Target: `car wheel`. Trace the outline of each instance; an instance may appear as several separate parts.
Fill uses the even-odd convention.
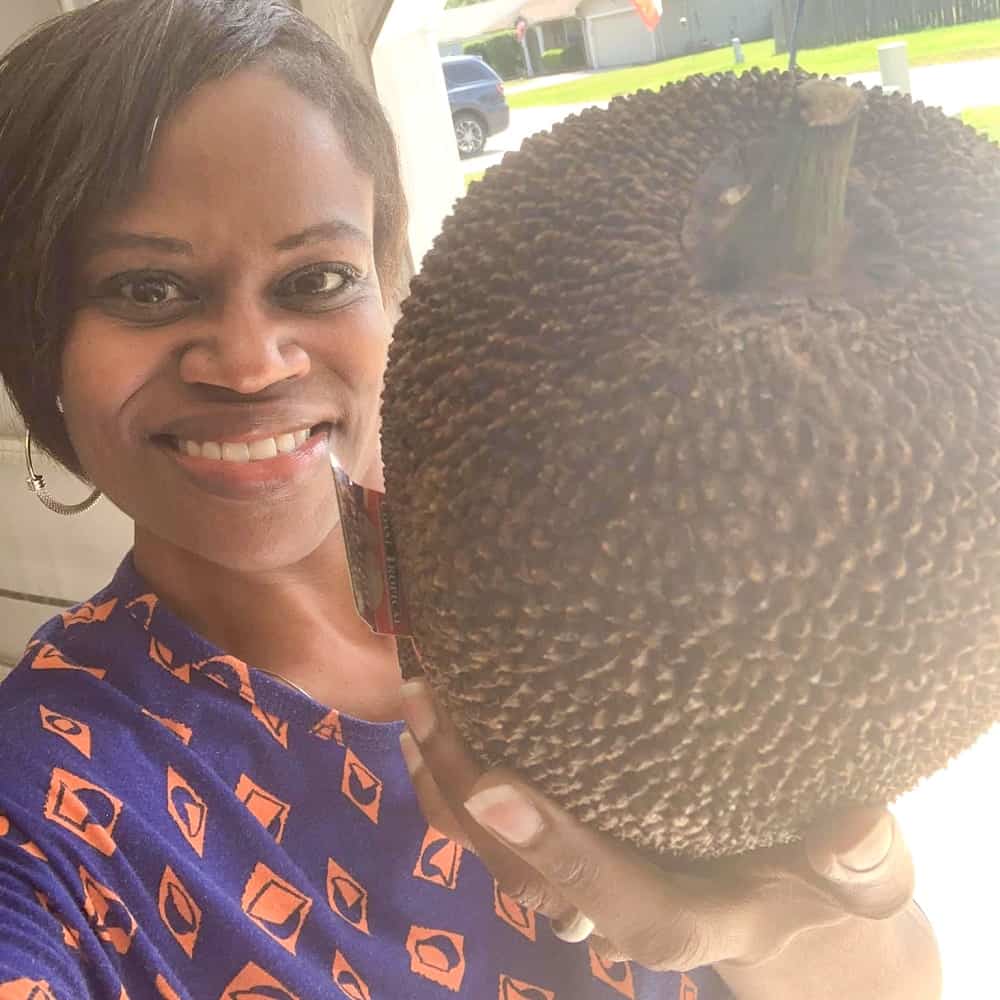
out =
[[[477,116],[470,113],[462,113],[454,117],[454,124],[456,139],[460,155],[463,158],[474,156],[482,152],[487,138],[486,129],[481,119]]]

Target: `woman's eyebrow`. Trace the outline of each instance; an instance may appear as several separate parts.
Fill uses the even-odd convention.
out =
[[[171,254],[193,256],[194,248],[189,242],[161,235],[110,231],[98,234],[87,242],[86,249],[89,256],[95,256],[101,253],[116,250],[152,249]]]
[[[368,251],[371,246],[370,236],[353,224],[342,220],[329,220],[306,228],[299,232],[284,238],[275,244],[275,249],[282,251],[296,249],[309,243],[346,238],[360,244]]]

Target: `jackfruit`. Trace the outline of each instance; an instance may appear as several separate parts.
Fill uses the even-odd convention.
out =
[[[391,348],[382,415],[386,482],[415,644],[435,692],[481,762],[514,766],[580,820],[662,859],[704,860],[797,841],[809,824],[848,804],[887,804],[975,742],[1000,716],[1000,149],[959,122],[903,97],[789,73],[751,72],[692,79],[586,111],[525,143],[461,199],[415,279]]]

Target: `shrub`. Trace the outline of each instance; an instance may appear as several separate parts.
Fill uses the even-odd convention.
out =
[[[471,40],[463,46],[463,52],[468,55],[478,56],[488,64],[504,79],[512,79],[524,76],[526,72],[521,44],[517,40],[513,30],[506,30]]]
[[[546,49],[542,54],[542,62],[545,73],[556,73],[561,71],[565,67],[564,58],[566,50],[562,48]]]

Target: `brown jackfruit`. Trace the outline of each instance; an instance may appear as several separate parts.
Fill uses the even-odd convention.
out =
[[[582,821],[659,855],[705,859],[795,841],[807,824],[838,806],[889,802],[973,743],[1000,715],[1000,149],[958,122],[905,98],[838,86],[860,110],[804,128],[817,88],[801,75],[748,73],[690,80],[582,113],[511,154],[460,202],[415,281],[392,347],[384,404],[383,453],[402,573],[417,646],[438,697],[483,763],[515,766]],[[809,148],[810,135],[820,135],[827,151]]]

